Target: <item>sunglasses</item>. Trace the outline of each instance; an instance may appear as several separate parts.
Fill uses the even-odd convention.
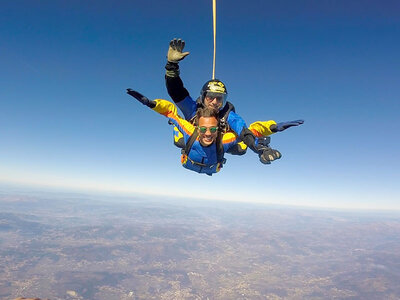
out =
[[[217,93],[211,92],[207,92],[205,96],[205,98],[209,101],[211,101],[215,99],[216,98],[218,102],[223,102],[226,98],[226,94]]]
[[[209,129],[210,133],[216,133],[218,129],[218,127],[214,126],[216,127],[210,127],[200,126],[198,127],[200,132],[200,133],[205,134]]]

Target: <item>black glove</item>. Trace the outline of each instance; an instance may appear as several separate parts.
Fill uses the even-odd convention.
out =
[[[261,162],[264,164],[269,164],[273,161],[282,157],[281,153],[277,150],[269,148],[269,144],[271,139],[268,135],[267,137],[262,137],[256,138],[256,141],[255,146]]]
[[[273,161],[277,159],[280,159],[282,156],[280,152],[278,150],[272,149],[268,147],[268,148],[263,149],[262,153],[260,154],[259,155],[259,156],[261,163],[265,164],[269,164]]]
[[[304,123],[304,120],[294,120],[296,121],[283,122],[275,124],[270,126],[270,130],[275,133],[276,132],[280,132],[285,130],[290,127],[294,126],[298,126]]]
[[[129,88],[127,90],[127,94],[131,95],[133,97],[143,104],[151,108],[154,108],[156,105],[156,101],[148,99],[148,98],[138,92],[133,90]]]

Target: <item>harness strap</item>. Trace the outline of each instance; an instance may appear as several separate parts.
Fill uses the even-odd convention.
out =
[[[186,154],[188,156],[191,149],[198,136],[198,132],[199,131],[195,130],[188,140],[186,144],[184,149],[182,149],[182,154]]]
[[[189,160],[192,164],[197,165],[201,167],[204,167],[212,169],[215,165],[216,166],[220,165],[220,168],[222,168],[222,165],[225,164],[226,160],[225,158],[220,162],[215,163],[217,164],[208,165],[201,163],[197,162],[193,160],[185,154],[181,154],[185,156],[184,159],[185,159]]]
[[[231,111],[235,112],[235,109],[233,105],[229,102],[227,102],[224,108],[220,111],[220,115],[219,126],[220,127],[222,132],[224,133],[228,131],[229,130],[227,122],[229,114]]]
[[[226,159],[224,159],[224,152],[222,140],[222,132],[220,131],[219,130],[216,141],[217,157],[217,162],[222,164],[221,165],[225,163]]]

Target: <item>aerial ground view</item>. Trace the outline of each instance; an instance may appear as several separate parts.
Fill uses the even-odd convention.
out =
[[[15,195],[0,193],[0,298],[37,297],[44,299],[96,299],[100,300],[125,299],[400,299],[400,213],[338,211],[215,202],[190,202],[156,199],[114,199],[83,195]]]

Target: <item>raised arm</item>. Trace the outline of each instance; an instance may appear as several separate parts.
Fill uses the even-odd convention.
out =
[[[165,78],[166,85],[168,93],[175,103],[177,103],[183,100],[188,96],[189,96],[189,92],[184,87],[183,83],[180,77],[179,62],[185,58],[190,52],[182,52],[185,46],[185,42],[180,39],[174,39],[170,41],[169,48],[167,54],[167,63],[165,67],[166,71]]]

